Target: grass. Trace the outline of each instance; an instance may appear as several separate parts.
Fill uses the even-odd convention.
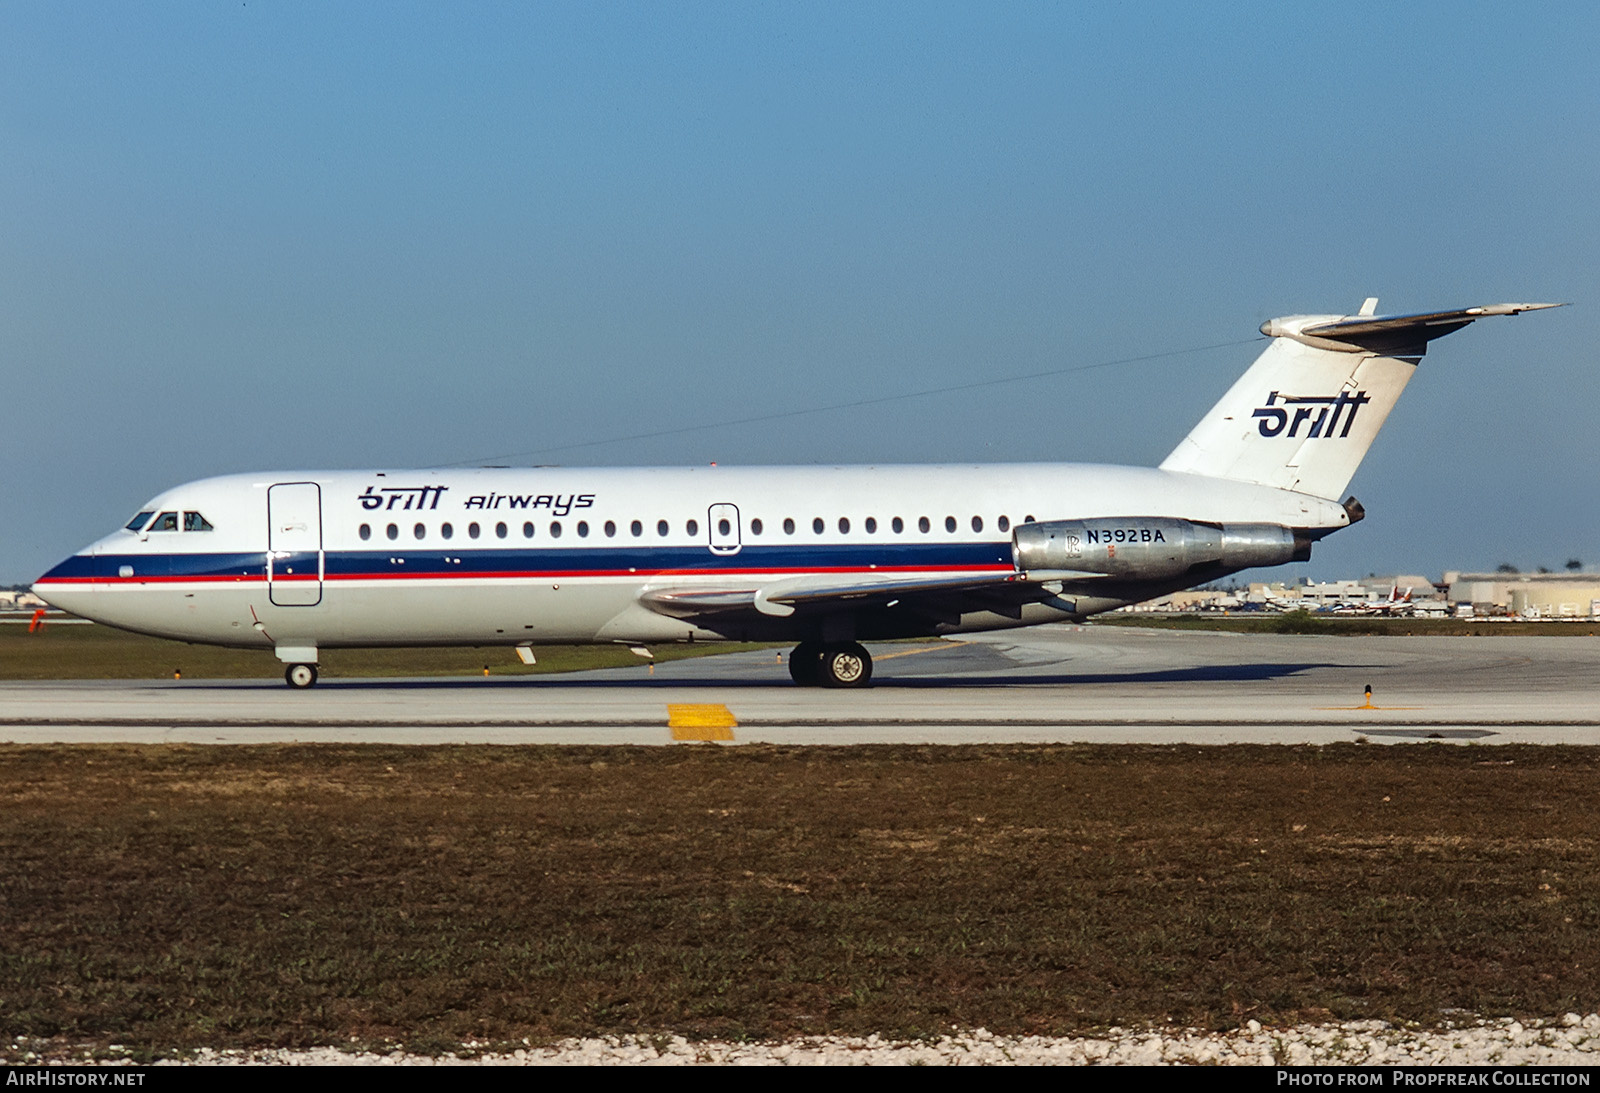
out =
[[[1182,615],[1110,614],[1095,617],[1094,624],[1101,625],[1194,631],[1221,631],[1241,633],[1348,636],[1595,636],[1600,633],[1600,619],[1553,620],[1542,622],[1514,621],[1476,622],[1454,619],[1319,616],[1303,609],[1284,613],[1248,613],[1240,615],[1204,614]]]
[[[50,622],[31,635],[24,624],[0,624],[0,680],[105,678],[110,679],[163,678],[180,670],[185,678],[264,678],[281,676],[285,667],[267,650],[244,650],[192,644],[124,632],[97,624]],[[378,649],[329,649],[321,651],[319,670],[324,677],[440,676],[481,674],[486,666],[493,675],[525,674],[640,665],[646,662],[620,644],[581,646],[535,646],[536,665],[524,666],[509,646]],[[758,647],[718,643],[650,645],[655,660],[664,661]]]
[[[746,1038],[833,1033],[919,1038],[980,1026],[1010,1034],[1062,1034],[1119,1024],[1212,1027],[1360,1017],[1442,1024],[1448,1011],[1527,1016],[1600,1010],[1600,845],[1592,810],[1599,754],[1587,748],[1062,746],[781,748],[283,747],[0,746],[0,1051],[17,1036],[155,1055],[202,1046],[408,1045],[433,1051],[598,1034]]]

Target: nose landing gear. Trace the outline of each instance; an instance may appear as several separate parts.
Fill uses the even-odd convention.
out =
[[[858,643],[828,644],[808,641],[800,643],[792,652],[789,659],[790,674],[796,683],[802,686],[820,686],[838,688],[855,688],[868,686],[872,673],[872,660],[867,650]]]

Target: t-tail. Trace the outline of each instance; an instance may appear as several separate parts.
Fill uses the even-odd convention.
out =
[[[1422,314],[1378,316],[1374,297],[1355,316],[1303,315],[1268,320],[1259,329],[1273,341],[1250,368],[1161,464],[1162,470],[1254,483],[1336,500],[1343,493],[1431,342],[1480,318],[1562,306],[1548,303],[1509,303]]]

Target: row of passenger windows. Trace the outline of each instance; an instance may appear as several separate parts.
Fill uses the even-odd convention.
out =
[[[162,512],[152,521],[153,511],[147,511],[137,514],[126,526],[127,530],[136,532],[179,531],[214,531],[213,526],[201,513],[189,511],[181,513],[174,511]]]
[[[728,538],[733,535],[732,521],[727,518],[719,518],[715,531],[719,537]],[[627,529],[634,539],[645,536],[645,524],[633,519]],[[511,528],[503,521],[492,526],[495,537],[506,540],[511,534]],[[700,526],[698,520],[690,519],[684,523],[684,533],[691,538],[699,536]],[[748,531],[753,536],[761,536],[766,528],[760,517],[749,521]],[[880,530],[876,517],[867,517],[862,522],[862,529],[868,534],[875,534]],[[608,520],[601,525],[604,537],[613,538],[620,532],[616,522]],[[671,525],[663,518],[655,523],[656,536],[664,538],[671,534]],[[893,517],[888,525],[894,534],[904,534],[907,525],[901,517]],[[933,530],[933,522],[924,515],[916,520],[917,531],[926,534]],[[954,534],[961,525],[955,516],[946,516],[943,521],[944,531]],[[550,538],[560,538],[565,530],[561,521],[552,521],[547,529]],[[392,523],[383,528],[385,536],[392,541],[401,538],[401,527]],[[587,521],[581,520],[575,523],[575,533],[583,539],[591,534],[591,526]],[[419,522],[410,529],[414,539],[423,540],[428,536],[427,525]],[[449,540],[454,537],[455,527],[446,521],[437,528],[441,538]],[[811,532],[821,535],[827,530],[827,523],[822,517],[811,520]],[[479,539],[484,531],[476,521],[466,526],[467,538]],[[781,525],[784,535],[795,535],[798,526],[792,518],[785,518]],[[531,539],[536,535],[536,525],[531,521],[521,524],[522,538]],[[848,534],[853,526],[849,517],[839,517],[836,525],[840,534]],[[986,524],[983,517],[975,515],[970,518],[971,531],[982,533]],[[996,529],[1002,533],[1010,531],[1012,521],[1003,514],[996,521]],[[372,525],[363,523],[359,527],[360,538],[365,541],[373,537]],[[1030,515],[1023,519],[1031,523],[1034,518]]]

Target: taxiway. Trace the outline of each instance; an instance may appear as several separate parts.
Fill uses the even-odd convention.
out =
[[[1096,627],[1045,627],[942,642],[874,645],[875,686],[858,692],[794,687],[777,650],[767,650],[568,675],[429,679],[326,679],[306,693],[266,680],[61,681],[0,683],[0,740],[15,742],[303,742],[649,744],[699,739],[790,744],[1063,742],[1326,743],[1351,740],[1567,743],[1600,744],[1600,640],[1566,637],[1288,637]]]

